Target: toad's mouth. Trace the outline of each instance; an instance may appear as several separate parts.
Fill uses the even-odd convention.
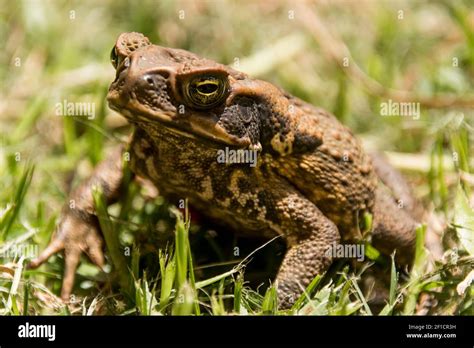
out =
[[[157,122],[171,132],[180,136],[213,143],[219,145],[226,145],[239,148],[248,148],[252,145],[249,137],[238,137],[228,133],[222,126],[217,123],[215,119],[196,114],[188,115],[185,119],[173,111],[159,111],[151,110],[135,100],[131,100],[124,106],[115,104],[115,99],[110,92],[107,98],[111,109],[119,113],[131,122],[136,123],[152,124]]]

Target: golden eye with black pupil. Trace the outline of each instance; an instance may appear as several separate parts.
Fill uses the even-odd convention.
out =
[[[112,64],[115,69],[117,68],[119,62],[118,61],[118,57],[116,49],[116,47],[114,46],[111,51],[110,56],[110,60]]]
[[[184,95],[186,100],[194,107],[200,109],[206,109],[214,107],[224,99],[227,86],[227,81],[225,77],[209,76],[199,76],[189,81],[184,87]]]

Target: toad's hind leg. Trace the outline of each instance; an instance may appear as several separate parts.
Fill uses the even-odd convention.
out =
[[[397,202],[397,205],[402,208],[414,219],[418,221],[421,220],[423,213],[422,205],[417,200],[413,194],[411,187],[399,171],[394,168],[383,155],[376,153],[372,153],[371,157],[374,169],[377,175],[384,185],[389,189],[391,194]]]
[[[374,224],[372,234],[372,242],[374,246],[384,254],[389,255],[396,251],[396,260],[398,264],[405,265],[411,265],[414,257],[416,235],[415,231],[418,225],[417,221],[399,204],[396,201],[385,187],[379,186],[376,192],[376,196],[374,210]]]
[[[390,254],[396,251],[396,260],[399,264],[406,265],[411,265],[414,255],[416,234],[415,231],[423,214],[423,209],[412,193],[411,188],[401,174],[380,154],[371,154],[372,161],[375,171],[381,182],[378,187],[376,193],[374,211],[374,227],[372,235],[372,241],[375,247],[385,254]]]
[[[315,205],[294,189],[286,187],[280,190],[275,189],[279,184],[272,185],[278,195],[275,208],[287,241],[288,249],[276,278],[280,308],[289,308],[312,280],[316,275],[324,273],[331,264],[333,257],[330,249],[340,242],[339,232],[335,224],[325,216]]]

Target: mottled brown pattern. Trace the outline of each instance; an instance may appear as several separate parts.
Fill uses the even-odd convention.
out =
[[[405,208],[397,206],[397,193],[389,190],[393,178],[398,178],[394,185],[408,186],[381,161],[377,161],[377,176],[370,157],[364,153],[358,140],[329,113],[306,103],[267,82],[253,79],[240,72],[185,51],[152,45],[141,33],[121,34],[111,55],[118,74],[109,89],[108,99],[110,107],[125,116],[134,126],[134,133],[129,147],[132,172],[151,180],[163,195],[173,200],[185,198],[202,213],[231,227],[237,232],[260,236],[282,236],[287,242],[288,250],[277,277],[280,306],[288,307],[315,275],[325,272],[333,260],[325,251],[335,243],[358,240],[360,220],[364,213],[374,213],[374,243],[387,253],[397,250],[400,262],[410,263],[413,250],[415,221]],[[52,243],[33,265],[38,266],[59,249],[66,249],[66,273],[62,295],[66,298],[72,290],[73,274],[82,251],[93,251],[91,256],[96,263],[103,264],[103,254],[97,250],[100,244],[90,191],[93,183],[103,186],[109,200],[118,194],[121,170],[120,151],[115,156],[96,169],[91,179],[70,195],[79,202],[74,210],[65,209]],[[190,80],[209,76],[225,82],[226,90],[217,106],[210,108],[194,107],[183,92]],[[256,166],[252,167],[247,163],[218,163],[218,151],[227,148],[234,150],[254,150],[258,153]],[[413,209],[414,201],[405,196],[408,206]],[[401,189],[400,193],[407,194],[408,189]]]

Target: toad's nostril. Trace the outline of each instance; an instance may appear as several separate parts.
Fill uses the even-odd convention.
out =
[[[146,89],[149,90],[159,90],[163,89],[166,85],[166,78],[159,73],[145,73],[140,77],[139,82],[141,87]]]
[[[154,76],[148,75],[146,75],[143,77],[146,82],[151,86],[155,86],[155,81],[153,77]]]
[[[142,76],[142,81],[143,81],[148,85],[151,87],[156,88],[160,88],[165,84],[166,80],[167,77],[160,73],[147,73]]]

